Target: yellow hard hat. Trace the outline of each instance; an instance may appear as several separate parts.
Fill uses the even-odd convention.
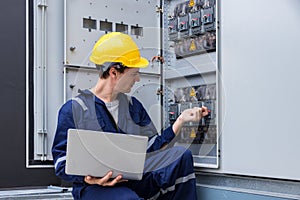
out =
[[[122,63],[123,65],[128,67],[143,68],[147,67],[149,63],[148,60],[140,56],[139,50],[136,44],[129,35],[118,32],[112,32],[102,36],[95,44],[90,57],[90,60],[94,63],[98,65],[102,65],[105,63],[111,63],[113,62],[118,63]]]

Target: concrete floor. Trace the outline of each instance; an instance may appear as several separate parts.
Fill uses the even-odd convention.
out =
[[[44,200],[51,200],[55,199],[60,200],[72,200],[73,198],[72,199],[71,189],[69,188],[64,188],[49,186],[50,187],[42,188],[26,188],[6,189],[0,190],[0,200],[3,199],[7,199],[12,200],[16,199],[16,200],[20,199],[25,200],[31,200],[35,199]]]

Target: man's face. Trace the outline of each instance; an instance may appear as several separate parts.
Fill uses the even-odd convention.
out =
[[[118,83],[117,82],[115,89],[119,92],[128,93],[132,90],[131,89],[135,83],[140,81],[139,68],[128,68],[123,72],[125,73],[119,74]]]

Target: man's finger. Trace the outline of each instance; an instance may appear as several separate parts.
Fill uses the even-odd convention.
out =
[[[100,179],[99,178],[98,184],[101,185],[105,185],[106,183],[107,182],[108,182],[112,175],[112,171],[111,171],[109,172],[105,175],[105,176]]]
[[[111,181],[104,184],[104,186],[113,186],[119,182],[122,178],[122,176],[120,175],[118,176]]]
[[[202,116],[204,116],[208,115],[208,111],[207,107],[202,106],[204,107],[200,108],[202,109]]]
[[[97,179],[91,176],[86,176],[84,180],[86,183],[91,184],[96,184],[97,183]]]

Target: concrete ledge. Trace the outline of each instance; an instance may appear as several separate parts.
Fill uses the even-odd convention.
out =
[[[300,199],[300,182],[296,181],[283,180],[264,178],[244,176],[230,175],[220,174],[216,173],[196,172],[197,182],[197,186],[200,187],[230,191],[245,193],[251,194],[268,196],[289,199]]]

